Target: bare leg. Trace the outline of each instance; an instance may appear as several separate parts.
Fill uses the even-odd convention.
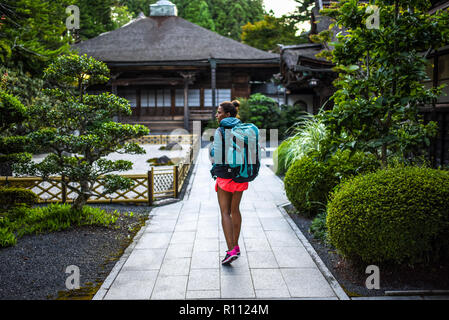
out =
[[[241,214],[239,208],[240,203],[243,193],[243,191],[237,191],[233,193],[231,204],[231,217],[233,225],[233,247],[238,245],[238,241],[240,233],[241,227],[241,220],[242,222]]]
[[[217,195],[221,213],[223,231],[229,251],[233,249],[234,236],[233,231],[233,222],[231,218],[231,211],[232,193],[222,190],[218,185]]]

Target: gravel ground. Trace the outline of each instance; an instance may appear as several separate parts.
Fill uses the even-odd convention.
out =
[[[111,227],[99,227],[91,226],[71,228],[63,231],[45,234],[24,236],[18,240],[15,246],[0,249],[0,300],[7,300],[87,299],[91,299],[106,278],[121,255],[144,222],[148,217],[151,207],[143,206],[97,205],[107,210],[117,210],[122,213],[133,212],[133,217],[121,215],[116,224],[117,228]],[[67,290],[65,284],[67,279],[71,274],[65,272],[67,267],[73,265],[80,268],[80,290]]]
[[[449,261],[445,261],[441,263],[427,266],[423,265],[408,266],[408,265],[397,266],[385,265],[379,265],[380,275],[380,290],[373,289],[369,290],[365,287],[365,281],[370,274],[365,273],[367,265],[359,265],[351,263],[338,255],[334,249],[322,243],[313,237],[309,230],[312,220],[301,216],[297,214],[293,206],[284,207],[292,219],[311,244],[323,262],[349,296],[354,297],[384,296],[386,291],[419,290],[449,290]]]

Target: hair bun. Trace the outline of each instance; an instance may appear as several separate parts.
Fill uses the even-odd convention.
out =
[[[240,104],[241,103],[237,100],[233,100],[232,103],[237,109],[239,108]]]

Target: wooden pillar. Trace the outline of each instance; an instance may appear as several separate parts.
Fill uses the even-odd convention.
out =
[[[65,175],[62,175],[61,178],[61,182],[62,198],[62,204],[65,204],[67,199],[67,189],[65,183]]]
[[[174,198],[177,198],[178,196],[179,179],[178,174],[178,170],[179,166],[178,165],[174,165],[173,168],[173,184]]]
[[[141,117],[141,90],[139,87],[136,91],[136,104],[137,112],[137,116],[140,121]]]
[[[215,59],[209,59],[209,60],[211,67],[211,81],[212,101],[212,117],[211,117],[213,120],[216,112],[217,105],[216,107],[216,68],[217,64]]]
[[[189,120],[188,97],[188,92],[189,84],[193,84],[195,74],[191,72],[189,73],[181,73],[181,75],[184,79],[184,129],[188,131],[189,131]]]
[[[112,94],[117,95],[118,90],[117,89],[117,85],[114,81],[112,84]],[[120,122],[120,116],[116,115],[113,117],[113,121],[118,122]]]
[[[184,129],[188,131],[189,129],[189,118],[188,99],[188,80],[186,77],[184,80]]]
[[[154,167],[152,167],[150,172],[149,170],[148,173],[148,204],[151,206],[153,203],[154,185]]]

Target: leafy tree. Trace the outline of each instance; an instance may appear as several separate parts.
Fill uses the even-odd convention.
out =
[[[279,128],[279,124],[281,117],[281,113],[278,104],[275,100],[260,93],[252,94],[248,99],[240,98],[241,104],[239,110],[239,115],[243,123],[244,122],[249,122],[254,124],[260,129],[270,129]]]
[[[267,51],[279,52],[278,44],[288,45],[297,44],[303,42],[307,42],[307,39],[296,36],[297,28],[294,21],[285,16],[278,18],[271,15],[265,15],[264,20],[255,22],[254,24],[248,22],[247,24],[242,27],[242,42],[259,49]]]
[[[206,1],[202,0],[191,0],[185,8],[183,13],[184,19],[185,19],[200,26],[208,29],[215,32],[215,25],[213,20],[212,20],[208,5]]]
[[[238,0],[230,2],[225,0],[208,0],[209,7],[211,11],[212,18],[215,24],[216,32],[222,35],[233,39],[239,41],[241,40],[241,27],[249,22],[253,23],[257,21],[263,20],[264,13],[263,5],[261,0]]]
[[[111,9],[114,6],[115,0],[98,0],[94,1],[86,0],[76,0],[74,4],[78,6],[80,10],[80,30],[79,32],[80,40],[84,40],[92,38],[97,36],[102,33],[113,30],[115,25],[113,21]]]
[[[294,0],[297,4],[296,10],[290,15],[289,14],[289,18],[293,19],[296,23],[301,23],[306,21],[310,21],[311,17],[312,11],[315,5],[315,0]]]
[[[23,65],[23,70],[28,71],[34,74],[39,74],[50,62],[54,58],[63,53],[68,52],[70,39],[66,34],[65,20],[66,16],[65,9],[69,4],[69,0],[40,1],[42,0],[3,0],[0,4],[0,15],[1,19],[0,32],[0,62],[5,65],[10,66]]]
[[[145,151],[135,143],[128,142],[129,139],[137,138],[148,133],[148,129],[144,126],[116,123],[111,119],[117,115],[130,115],[131,111],[128,101],[107,92],[97,95],[85,94],[88,86],[108,81],[109,71],[105,64],[87,56],[69,55],[59,56],[45,71],[45,79],[55,84],[55,88],[45,90],[52,99],[53,103],[49,105],[37,105],[30,111],[31,117],[35,120],[36,130],[29,135],[35,145],[41,145],[51,150],[50,154],[39,163],[33,162],[23,165],[16,166],[17,173],[41,176],[45,181],[52,181],[54,175],[60,175],[68,178],[62,182],[67,189],[77,193],[72,208],[79,211],[93,193],[94,183],[104,174],[103,182],[105,187],[103,195],[131,187],[132,181],[110,172],[128,170],[132,168],[132,162],[123,160],[114,161],[103,158],[112,152],[129,153],[144,153]]]
[[[156,0],[119,0],[118,3],[122,6],[127,6],[129,12],[132,14],[133,18],[137,17],[142,11],[146,16],[150,16],[150,5],[155,3],[158,1]],[[177,5],[178,10],[178,14],[179,16],[179,11],[180,9],[177,3],[177,1],[170,1],[173,3]]]
[[[374,3],[379,7],[379,28],[368,28],[366,22],[371,13],[366,10],[367,4],[358,4],[356,0],[342,0],[332,8],[322,10],[322,13],[335,19],[338,26],[345,28],[345,32],[338,33],[333,52],[327,52],[322,56],[330,56],[340,76],[333,82],[337,90],[333,96],[334,108],[325,113],[325,121],[333,136],[335,147],[356,150],[368,151],[376,155],[385,167],[390,155],[415,156],[425,144],[429,145],[429,138],[435,134],[436,126],[434,122],[424,125],[418,114],[418,107],[425,103],[431,103],[441,92],[440,88],[426,89],[422,82],[426,77],[425,69],[427,62],[424,55],[430,48],[437,48],[449,42],[449,12],[440,12],[434,15],[427,14],[428,1],[416,0],[378,0]]]
[[[131,21],[133,17],[132,13],[129,12],[128,8],[125,4],[124,6],[115,6],[111,8],[112,21],[113,25],[113,29],[117,29],[124,25],[130,21]]]

